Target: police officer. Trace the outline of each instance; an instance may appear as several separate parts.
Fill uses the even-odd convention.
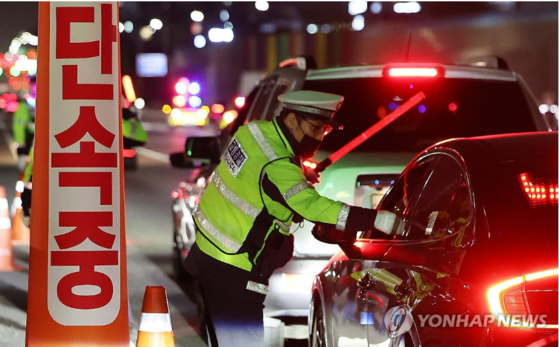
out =
[[[342,127],[331,119],[343,102],[343,96],[312,91],[298,91],[284,94],[277,98],[284,104],[279,116],[272,121],[253,121],[239,128],[204,191],[195,214],[195,221],[198,228],[196,240],[187,258],[187,267],[198,282],[205,305],[208,342],[211,346],[264,346],[263,303],[268,290],[268,279],[274,270],[284,265],[291,259],[293,250],[293,236],[289,233],[292,221],[299,222],[305,219],[319,224],[332,226],[348,240],[354,239],[357,231],[371,229],[375,226],[387,224],[382,214],[377,215],[375,210],[352,206],[320,196],[304,175],[301,163],[316,153],[326,133]]]
[[[13,116],[12,129],[14,142],[17,147],[18,161],[18,167],[21,173],[23,172],[27,163],[30,150],[33,142],[35,121],[34,116],[29,106],[23,97],[18,97],[18,107]]]

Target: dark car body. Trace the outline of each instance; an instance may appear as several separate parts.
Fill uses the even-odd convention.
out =
[[[407,167],[381,201],[377,209],[391,211],[397,215],[393,236],[386,236],[375,230],[363,232],[355,243],[341,244],[343,251],[333,257],[314,281],[310,323],[310,346],[526,346],[535,341],[557,333],[558,323],[558,205],[557,201],[558,157],[558,132],[545,133],[516,134],[449,140],[434,145],[419,154]]]

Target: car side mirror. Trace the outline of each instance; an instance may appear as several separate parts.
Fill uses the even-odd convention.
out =
[[[185,145],[185,149],[186,157],[192,161],[197,161],[203,163],[219,163],[221,155],[221,148],[220,141],[218,136],[211,137],[190,137],[186,139]]]
[[[171,153],[169,157],[171,162],[171,166],[178,168],[194,168],[195,166],[193,162],[187,158],[186,153],[184,152],[178,152],[174,153]]]

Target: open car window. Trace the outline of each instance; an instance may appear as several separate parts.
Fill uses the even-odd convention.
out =
[[[405,227],[397,232],[396,238],[410,240],[432,240],[446,237],[463,228],[466,224],[470,215],[471,205],[469,190],[462,168],[457,160],[449,155],[443,154],[419,196],[412,211],[408,216]]]
[[[403,234],[408,218],[416,203],[418,198],[434,168],[440,158],[438,156],[428,155],[411,164],[409,164],[378,205],[377,210],[381,210],[390,211],[397,216],[392,234]],[[362,238],[376,238],[377,233],[371,231],[363,233]]]

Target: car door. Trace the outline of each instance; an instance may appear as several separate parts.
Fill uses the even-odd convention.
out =
[[[348,259],[338,262],[333,268],[338,278],[334,287],[332,311],[335,323],[333,334],[334,346],[366,346],[385,343],[388,339],[388,333],[384,321],[387,311],[390,307],[396,306],[395,291],[407,277],[407,273],[399,274],[399,269],[392,264],[384,263],[382,259],[385,253],[391,248],[394,241],[378,231],[373,230],[364,232],[354,244],[342,246]],[[407,169],[395,183],[381,202],[380,208],[395,213],[398,217],[398,225],[405,223],[413,205],[437,161],[434,156],[427,156]]]
[[[420,183],[423,187],[412,199],[413,205],[403,219],[403,225],[398,226],[393,246],[388,250],[377,268],[389,270],[403,281],[395,288],[387,305],[387,313],[404,311],[404,318],[407,323],[406,329],[395,329],[391,332],[389,326],[385,328],[394,341],[403,336],[413,341],[413,345],[418,346],[421,338],[447,339],[451,342],[455,338],[448,329],[444,334],[425,325],[424,317],[434,313],[454,312],[458,314],[467,311],[467,304],[456,299],[467,297],[462,291],[459,280],[454,276],[458,271],[465,252],[462,242],[473,217],[474,206],[467,171],[459,156],[449,151],[431,154],[436,164],[426,179]],[[387,317],[388,321],[394,317]]]

